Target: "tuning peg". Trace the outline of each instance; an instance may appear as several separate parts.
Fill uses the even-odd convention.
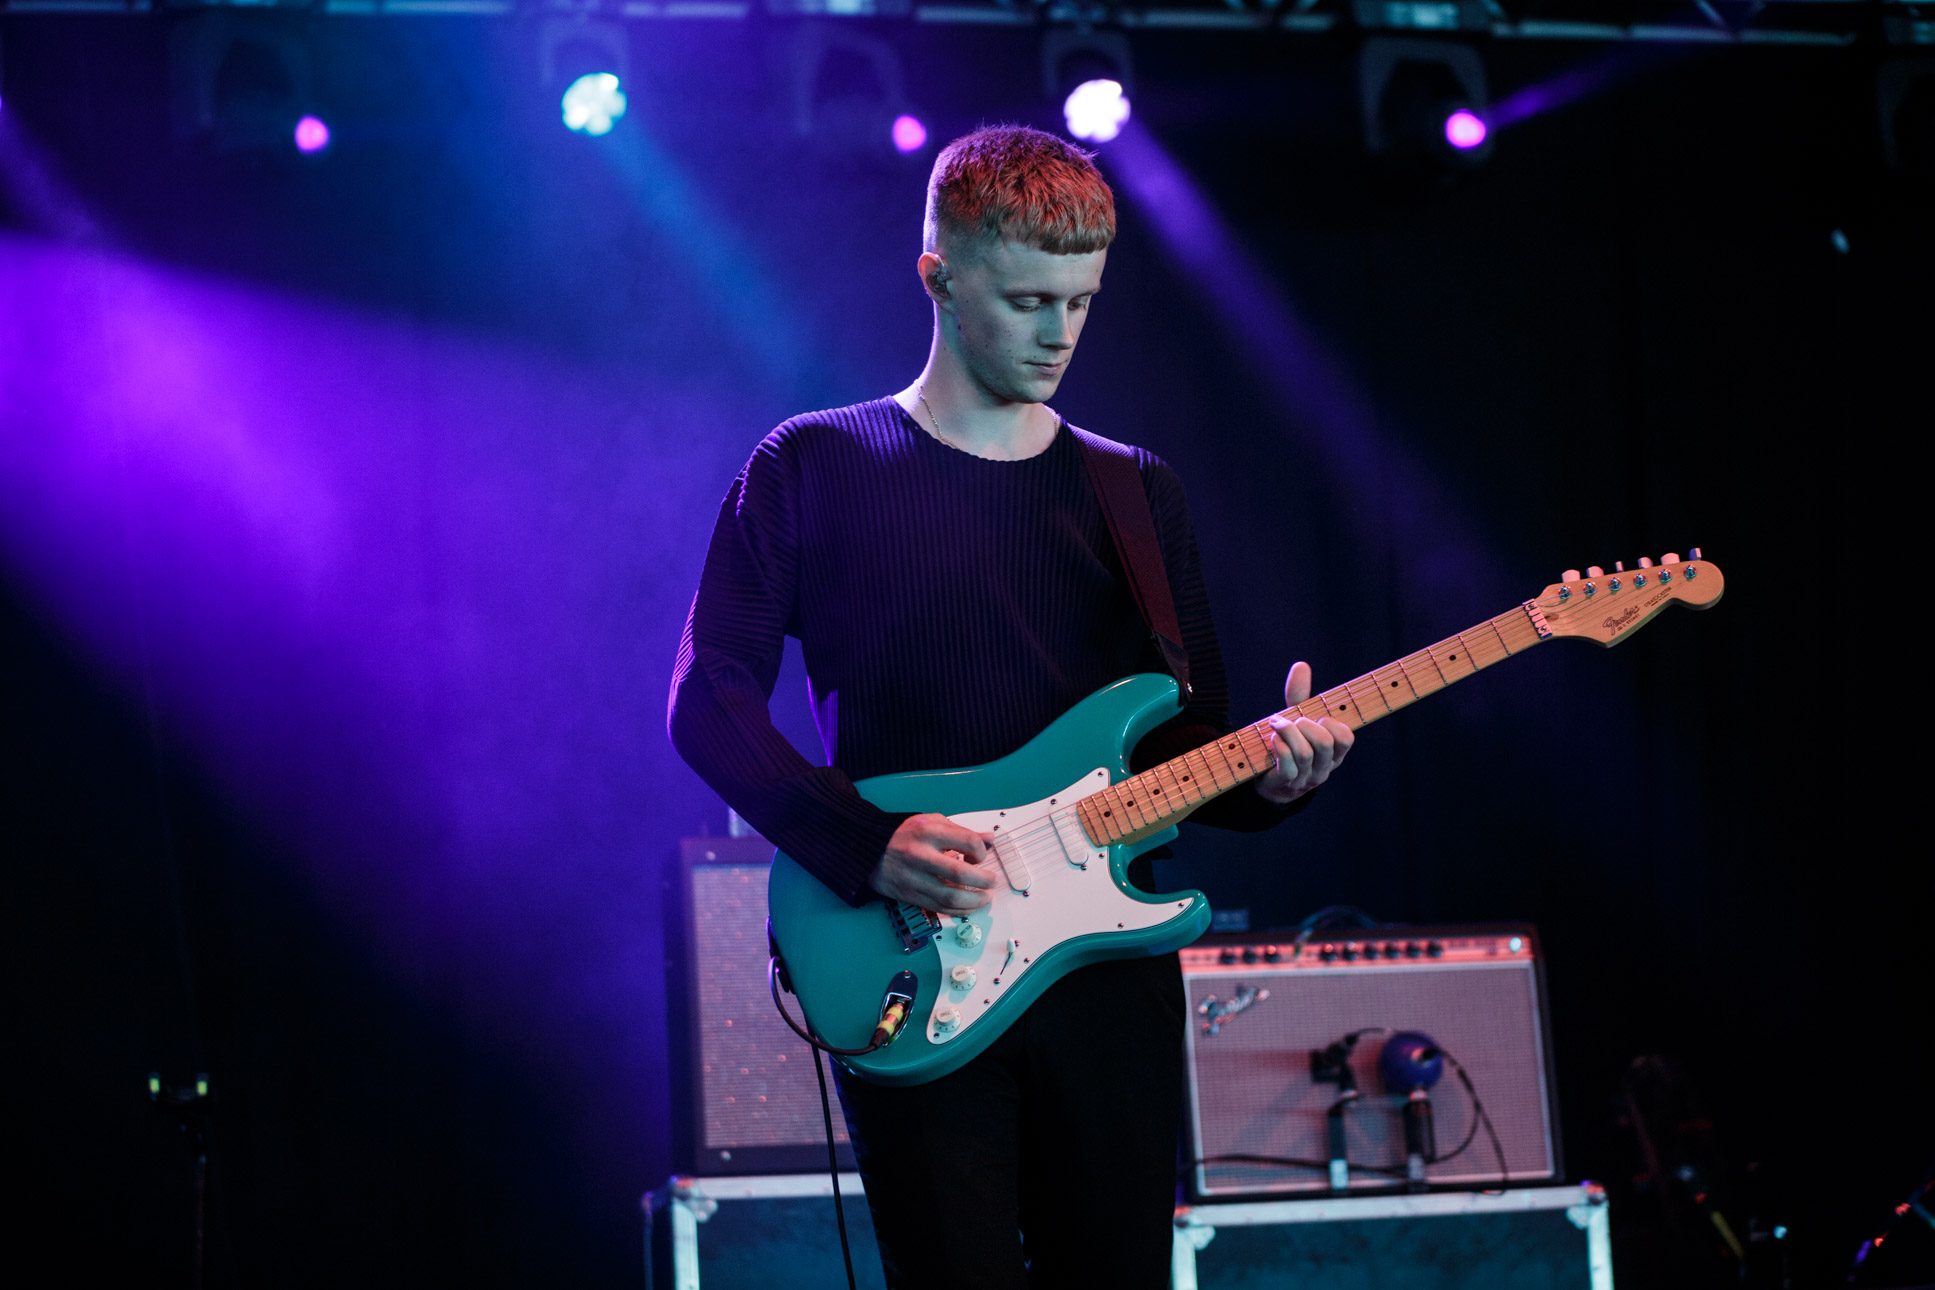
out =
[[[1637,562],[1639,569],[1649,569],[1653,567],[1653,561],[1647,557],[1640,557]]]
[[[1680,562],[1680,557],[1678,553],[1667,552],[1662,556],[1661,564],[1674,564]]]
[[[1625,572],[1625,567],[1623,561],[1615,561],[1614,569],[1615,573],[1621,573]]]
[[[1604,576],[1604,571],[1602,567],[1598,566],[1590,566],[1585,570],[1587,578],[1599,578]]]
[[[1691,547],[1687,556],[1692,560],[1699,560],[1703,558],[1699,547]]]
[[[1567,569],[1561,575],[1561,582],[1571,582],[1578,581],[1581,576],[1579,569]]]

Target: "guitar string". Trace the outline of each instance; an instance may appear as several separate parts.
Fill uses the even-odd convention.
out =
[[[1275,716],[1297,715],[1318,718],[1344,706],[1333,698],[1341,694],[1358,705],[1359,714],[1365,712],[1364,694],[1375,691],[1386,711],[1362,718],[1354,730],[1408,706],[1548,639],[1539,635],[1522,607],[1507,611],[1473,627],[1322,692],[1300,704],[1281,709]],[[1140,798],[1153,785],[1152,795],[1168,803],[1172,793],[1182,792],[1186,799],[1188,791],[1163,785],[1159,773],[1223,743],[1219,739],[1110,786],[1102,793],[1141,781],[1144,788],[1136,792]],[[1575,617],[1589,601],[1569,606],[1567,597],[1534,598],[1528,602],[1547,614],[1548,620],[1553,616]],[[1252,762],[1269,749],[1269,717],[1233,732],[1241,738],[1243,731],[1253,734],[1260,751],[1247,753]],[[1248,779],[1267,772],[1261,771],[1248,775],[1236,775],[1238,768],[1225,765],[1225,770],[1234,777],[1233,782],[1184,805],[1193,809],[1223,792],[1232,791]],[[1383,692],[1387,688],[1383,681],[1394,671],[1410,693],[1394,705]],[[1185,812],[1161,810],[1153,819],[1142,811],[1146,822],[1126,830],[1130,834],[1156,825],[1161,819],[1174,819]],[[1497,643],[1474,646],[1464,639],[1468,633],[1480,631],[1489,626],[1497,637]],[[1453,645],[1467,654],[1467,669],[1454,676],[1445,676],[1445,663],[1457,661]],[[1412,666],[1421,669],[1426,663],[1439,674],[1436,686],[1426,674],[1422,688],[1411,674]],[[1654,612],[1665,609],[1669,601],[1663,600],[1652,606]],[[1303,711],[1312,702],[1321,705],[1317,713]],[[1217,781],[1214,764],[1209,762],[1212,784]],[[1521,643],[1515,649],[1507,636],[1507,631]],[[1124,810],[1137,810],[1131,802]],[[1190,782],[1197,782],[1193,768]],[[1129,802],[1118,792],[1116,797]],[[1528,628],[1534,634],[1526,637]]]

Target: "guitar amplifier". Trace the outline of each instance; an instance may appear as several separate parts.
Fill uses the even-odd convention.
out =
[[[666,961],[673,1050],[671,1062],[675,1151],[682,1169],[698,1175],[768,1175],[826,1171],[825,1129],[811,1050],[776,1014],[768,985],[767,887],[774,846],[758,836],[682,839],[678,867],[667,895]],[[829,1071],[836,1148],[843,1170],[855,1168]]]
[[[1193,1145],[1192,1190],[1197,1197],[1329,1193],[1330,1112],[1352,1076],[1359,1096],[1342,1109],[1350,1192],[1403,1187],[1406,1160],[1402,1094],[1385,1088],[1378,1060],[1387,1035],[1420,1031],[1463,1067],[1496,1132],[1498,1148],[1476,1119],[1474,1101],[1449,1061],[1429,1093],[1438,1159],[1424,1170],[1427,1187],[1465,1189],[1559,1179],[1562,1171],[1541,954],[1534,929],[1522,926],[1387,927],[1312,938],[1300,945],[1250,933],[1215,934],[1180,952],[1192,1013],[1187,1042],[1189,1120]],[[1318,1055],[1356,1033],[1345,1077]]]

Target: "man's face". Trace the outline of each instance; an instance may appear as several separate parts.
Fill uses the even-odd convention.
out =
[[[1059,386],[1087,318],[1091,300],[1099,290],[1107,250],[1062,256],[1004,240],[950,263],[949,294],[961,358],[971,377],[999,402],[1040,403],[1051,397]]]

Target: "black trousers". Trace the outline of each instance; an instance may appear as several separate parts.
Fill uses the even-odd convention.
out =
[[[1186,1011],[1178,960],[1175,955],[1092,964],[1058,981],[994,1044],[963,1068],[927,1084],[897,1089],[872,1085],[836,1066],[837,1084],[880,1246],[887,1285],[895,1290],[996,1289],[1039,1290],[1105,1285],[1123,1290],[1165,1290],[1169,1278]]]

